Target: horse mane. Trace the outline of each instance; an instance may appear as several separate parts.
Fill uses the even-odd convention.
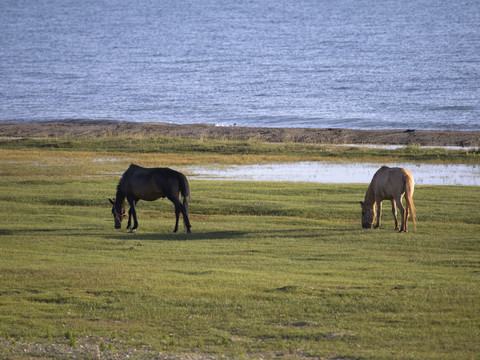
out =
[[[376,178],[380,172],[390,168],[386,165],[382,165],[375,173],[367,189],[365,196],[365,203],[371,204],[375,205],[376,201],[375,200],[375,196],[374,185]]]
[[[124,190],[122,190],[122,187],[125,182],[130,174],[133,168],[138,167],[138,166],[132,163],[131,163],[129,167],[122,175],[118,183],[117,188],[117,198],[119,193],[124,193]]]

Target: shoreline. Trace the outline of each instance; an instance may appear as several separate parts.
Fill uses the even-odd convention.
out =
[[[191,124],[179,125],[163,123],[145,123],[110,121],[77,120],[25,123],[0,123],[0,137],[7,138],[41,138],[102,137],[106,136],[115,137],[171,137],[201,139],[234,140],[245,140],[256,139],[260,141],[279,143],[280,142],[292,142],[339,145],[344,144],[373,145],[404,145],[474,147],[480,147],[480,131],[406,130],[363,130],[332,128],[290,128],[230,126],[226,127],[207,124]]]

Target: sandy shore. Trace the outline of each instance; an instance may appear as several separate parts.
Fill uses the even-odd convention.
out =
[[[189,138],[226,139],[247,140],[253,138],[264,141],[273,142],[297,142],[331,144],[373,144],[396,145],[446,146],[480,146],[480,131],[441,131],[419,130],[365,130],[310,128],[272,128],[250,127],[222,127],[206,124],[177,125],[161,123],[136,123],[109,121],[94,121],[72,120],[63,122],[21,123],[0,123],[0,137],[89,137],[112,136],[155,136]]]

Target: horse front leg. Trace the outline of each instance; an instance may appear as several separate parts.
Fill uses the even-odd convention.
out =
[[[381,219],[382,205],[382,201],[378,201],[377,209],[377,223],[374,227],[379,229],[381,226]]]
[[[127,229],[131,229],[131,225],[132,213],[133,212],[131,206],[128,213],[129,216],[128,219]]]
[[[138,224],[136,210],[136,205],[138,201],[139,200],[133,200],[127,199],[130,205],[129,213],[129,217],[127,229],[130,229],[130,233],[131,232],[135,231],[138,227]],[[132,229],[131,225],[131,219],[133,216],[133,220],[134,224]]]
[[[396,202],[393,198],[391,201],[392,207],[392,211],[395,223],[395,230],[399,230],[397,217]]]
[[[128,214],[129,216],[128,220],[127,229],[131,230],[131,224],[132,216],[134,211],[134,207],[130,206]],[[136,208],[136,203],[137,205],[138,200],[134,202]]]

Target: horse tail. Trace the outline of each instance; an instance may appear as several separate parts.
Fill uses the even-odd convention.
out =
[[[190,193],[189,184],[187,179],[185,175],[181,173],[179,173],[180,192],[183,198],[183,205],[188,216],[189,211],[188,208],[188,198],[190,197]]]
[[[190,222],[188,216],[189,218],[189,210],[188,199],[190,195],[189,183],[185,175],[181,173],[178,173],[178,179],[180,187],[180,193],[183,197],[183,205],[185,213],[184,214],[183,219],[184,225],[187,230],[187,232],[191,232],[190,228],[191,228]]]
[[[411,216],[414,227],[416,230],[416,213],[415,206],[413,201],[414,185],[414,180],[413,175],[409,172],[405,172],[405,179],[406,183],[405,188],[405,193],[406,205],[409,212]]]

